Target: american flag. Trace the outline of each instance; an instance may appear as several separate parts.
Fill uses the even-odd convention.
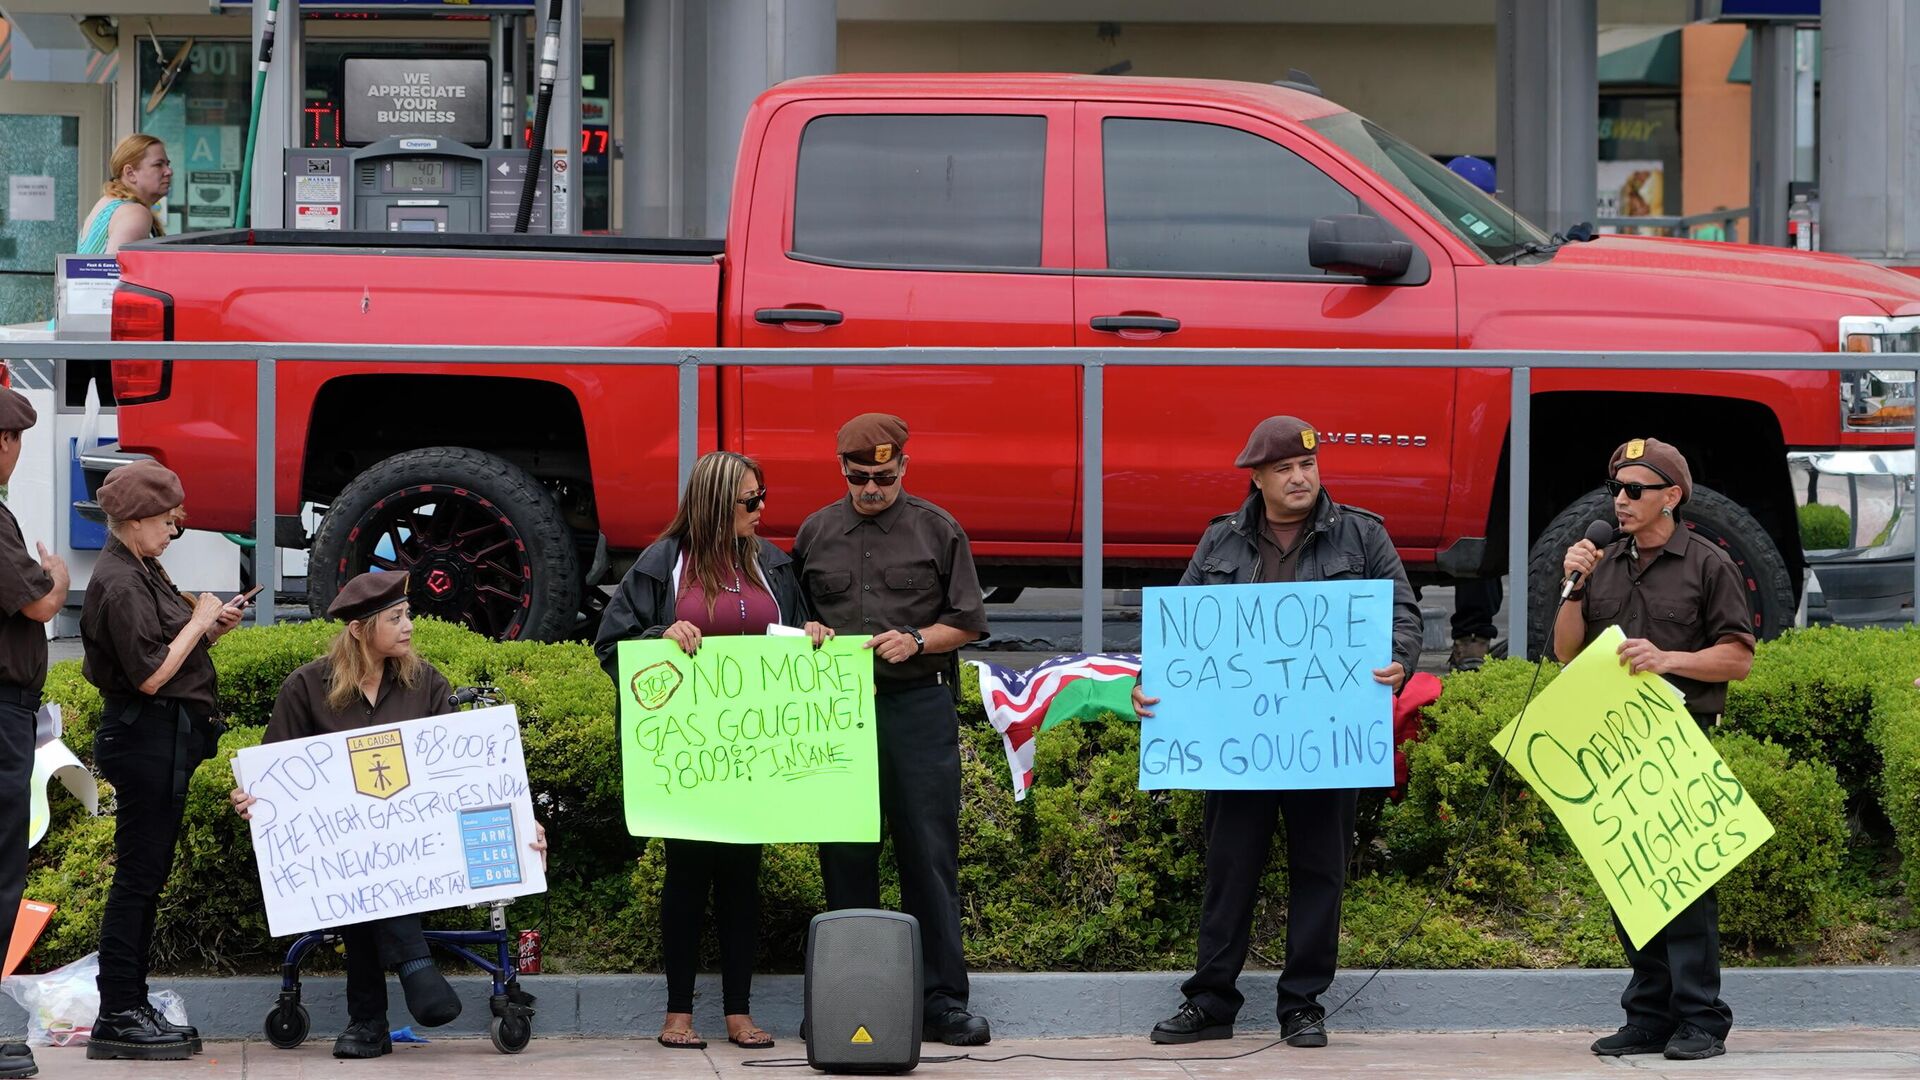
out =
[[[980,661],[971,661],[978,671],[981,698],[988,719],[1002,736],[1012,776],[1015,801],[1023,800],[1033,781],[1035,739],[1040,732],[1069,719],[1092,720],[1109,713],[1124,721],[1137,721],[1130,695],[1141,671],[1138,654],[1101,653],[1057,656],[1023,672]]]

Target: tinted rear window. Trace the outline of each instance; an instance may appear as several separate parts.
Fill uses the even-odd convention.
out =
[[[799,254],[855,263],[1019,268],[1040,266],[1046,122],[1043,117],[959,115],[848,115],[816,118],[807,125],[801,141],[797,179],[793,249]]]

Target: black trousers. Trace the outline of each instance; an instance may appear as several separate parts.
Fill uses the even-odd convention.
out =
[[[372,1020],[385,1021],[388,1015],[388,1003],[386,974],[407,961],[429,956],[430,949],[423,935],[421,918],[417,915],[404,915],[343,927],[340,932],[346,948],[346,992],[350,1022]]]
[[[1502,583],[1500,577],[1496,574],[1488,577],[1459,579],[1455,581],[1455,610],[1451,619],[1451,630],[1453,638],[1478,637],[1493,639],[1499,635],[1494,619],[1502,598]]]
[[[127,725],[109,716],[102,718],[95,739],[95,765],[115,790],[115,866],[101,922],[98,985],[102,1014],[125,1011],[147,1003],[147,980],[159,897],[171,872],[184,811],[184,799],[175,797],[174,782],[178,738],[175,723],[150,716]],[[185,741],[186,772],[211,755],[211,742],[198,725]]]
[[[13,703],[0,703],[0,962],[13,935],[17,913],[24,891],[27,870],[31,773],[35,747],[35,714],[32,709]]]
[[[668,1013],[691,1013],[705,910],[712,895],[721,962],[724,1013],[748,1014],[759,927],[759,876],[762,854],[761,845],[667,839],[661,918],[663,964],[668,984]]]
[[[901,886],[903,910],[918,920],[922,936],[925,1006],[928,1015],[968,1005],[969,987],[961,933],[958,881],[960,778],[957,715],[949,688],[937,685],[896,692],[882,692],[875,697],[882,824],[892,837]],[[820,844],[820,856],[828,909],[879,907],[879,843]]]
[[[1617,918],[1613,919],[1616,931],[1633,971],[1621,1000],[1627,1022],[1657,1034],[1671,1033],[1682,1023],[1690,1023],[1719,1038],[1726,1039],[1732,1025],[1732,1010],[1719,996],[1721,981],[1717,893],[1709,888],[1640,949],[1635,948]]]
[[[1205,881],[1195,974],[1182,984],[1183,995],[1217,1021],[1232,1022],[1245,1001],[1236,984],[1249,950],[1252,917],[1278,814],[1286,825],[1290,890],[1284,965],[1278,981],[1278,1014],[1313,1005],[1331,984],[1335,971],[1345,874],[1355,828],[1358,792],[1350,789],[1296,791],[1219,791],[1206,794],[1203,822],[1207,837]]]

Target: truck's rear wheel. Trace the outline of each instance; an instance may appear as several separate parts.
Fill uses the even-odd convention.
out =
[[[308,594],[312,611],[320,616],[345,582],[367,569],[410,572],[409,598],[413,612],[459,623],[492,638],[557,640],[572,633],[580,603],[581,577],[577,549],[559,506],[528,472],[500,457],[467,448],[435,447],[404,452],[380,462],[351,481],[329,508],[314,541]]]
[[[1756,637],[1771,638],[1792,625],[1796,608],[1793,580],[1784,558],[1758,521],[1740,505],[1715,490],[1696,485],[1680,516],[1697,537],[1719,545],[1733,560],[1747,589]],[[1538,657],[1544,649],[1563,579],[1562,568],[1566,549],[1579,541],[1592,521],[1614,519],[1611,496],[1598,488],[1562,510],[1535,541],[1529,552],[1528,657]]]

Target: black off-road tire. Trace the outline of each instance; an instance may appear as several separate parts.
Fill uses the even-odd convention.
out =
[[[581,598],[581,570],[576,542],[555,499],[526,470],[497,456],[463,447],[433,447],[408,451],[383,460],[354,479],[327,510],[314,541],[309,570],[309,606],[319,617],[348,579],[370,568],[410,572],[409,597],[413,613],[461,623],[494,639],[558,640],[574,635]]]
[[[1716,544],[1732,558],[1747,589],[1756,637],[1773,638],[1793,624],[1797,605],[1792,576],[1782,554],[1758,521],[1739,504],[1710,488],[1695,486],[1680,515],[1683,525],[1700,538]],[[1580,540],[1591,522],[1614,519],[1611,497],[1601,487],[1573,502],[1556,516],[1534,542],[1529,553],[1528,658],[1538,658],[1544,650],[1563,580],[1565,550]]]

